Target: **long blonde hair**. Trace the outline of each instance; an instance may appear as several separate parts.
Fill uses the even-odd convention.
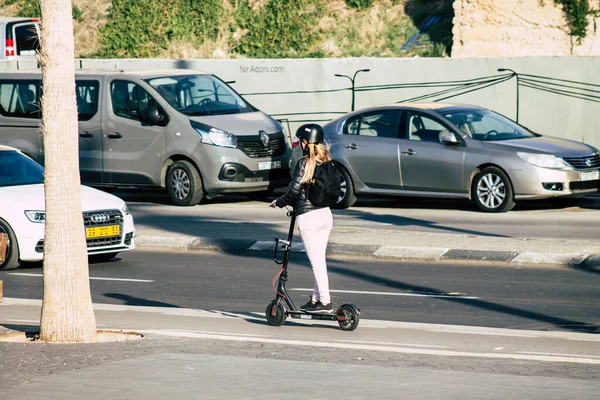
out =
[[[316,144],[310,143],[306,143],[308,154],[304,158],[306,163],[303,175],[300,181],[301,184],[309,183],[312,181],[316,165],[319,165],[323,163],[331,160],[331,158],[329,150],[329,146],[322,143]],[[305,141],[305,138],[300,140]]]

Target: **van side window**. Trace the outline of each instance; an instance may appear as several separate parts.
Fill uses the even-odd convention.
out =
[[[78,120],[82,121],[86,121],[92,118],[97,113],[98,107],[98,96],[99,82],[94,80],[76,80],[76,96],[78,112]]]
[[[144,117],[146,110],[150,108],[157,109],[159,113],[165,115],[163,110],[149,93],[137,84],[130,82],[116,80],[111,83],[111,98],[113,113],[118,116],[139,121],[144,122]]]
[[[16,45],[16,55],[19,56],[35,55],[37,50],[39,46],[39,41],[37,32],[35,24],[24,24],[20,25],[16,25],[14,29]]]
[[[37,119],[41,118],[40,106],[41,86],[41,81],[31,80],[17,80],[7,81],[0,81],[0,114],[8,117]]]

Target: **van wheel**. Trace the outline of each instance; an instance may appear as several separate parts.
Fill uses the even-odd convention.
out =
[[[8,236],[8,241],[5,254],[4,261],[0,261],[0,270],[9,270],[16,269],[19,265],[19,250],[17,241],[16,236],[8,223],[2,219],[0,219],[0,233],[7,234]]]
[[[345,209],[351,207],[355,203],[357,199],[354,193],[354,189],[352,181],[350,176],[348,172],[343,168],[339,168],[342,176],[342,180],[341,184],[342,194],[333,208],[338,209]]]
[[[471,196],[476,205],[484,212],[491,212],[495,213],[506,212],[512,209],[515,205],[512,186],[509,178],[503,171],[495,167],[486,167],[477,174],[473,180],[471,190]]]
[[[187,161],[177,161],[170,166],[168,170],[166,183],[169,196],[174,204],[181,206],[192,206],[200,203],[204,195],[202,179],[199,173],[193,165]]]

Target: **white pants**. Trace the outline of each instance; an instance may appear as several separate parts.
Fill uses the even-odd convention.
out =
[[[327,207],[302,214],[297,217],[298,227],[307,255],[311,264],[315,280],[314,290],[312,296],[312,300],[316,302],[319,301],[325,304],[330,303],[329,285],[326,261],[326,249],[329,237],[333,224],[333,218],[330,208]]]

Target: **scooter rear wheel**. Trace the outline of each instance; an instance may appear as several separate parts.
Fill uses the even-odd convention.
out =
[[[269,324],[273,326],[281,326],[285,321],[287,317],[283,306],[280,302],[273,314],[274,301],[271,301],[268,305],[265,312],[266,318]]]
[[[352,331],[356,329],[359,323],[359,317],[358,313],[354,309],[354,308],[350,306],[344,305],[337,311],[337,316],[343,318],[338,321],[339,325],[342,330],[347,331]]]

